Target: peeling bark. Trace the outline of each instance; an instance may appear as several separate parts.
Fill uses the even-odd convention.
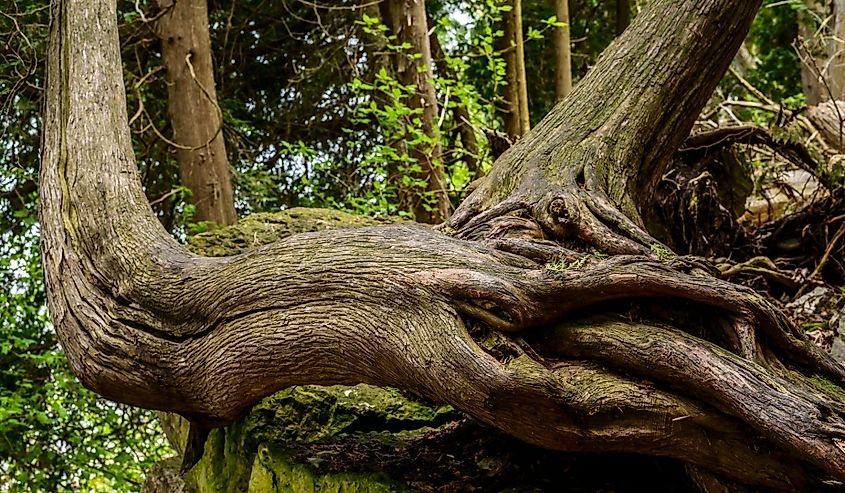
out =
[[[258,400],[289,385],[367,383],[397,387],[454,407],[523,441],[551,449],[584,452],[631,452],[676,458],[710,474],[750,486],[785,491],[815,491],[845,480],[845,400],[842,396],[845,372],[766,301],[750,290],[716,279],[706,264],[674,256],[641,229],[639,217],[670,157],[680,144],[743,40],[760,2],[724,0],[655,0],[642,12],[572,93],[495,165],[491,173],[444,228],[450,235],[419,226],[397,225],[296,235],[235,256],[212,258],[192,254],[174,241],[158,223],[143,195],[132,155],[122,82],[114,0],[53,0],[40,191],[43,259],[50,313],[72,368],[84,384],[105,397],[134,405],[179,413],[192,423],[187,462],[197,458],[209,429],[233,422]],[[628,322],[612,324],[582,316],[591,311],[622,313]],[[599,247],[609,258],[589,254],[586,246]],[[581,318],[577,329],[553,329]]]

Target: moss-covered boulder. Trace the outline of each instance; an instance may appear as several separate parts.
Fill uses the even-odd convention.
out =
[[[235,225],[195,235],[188,239],[188,248],[196,253],[208,256],[227,256],[241,253],[295,234],[333,229],[352,228],[402,222],[401,218],[391,217],[377,219],[366,216],[355,215],[335,210],[312,208],[295,208],[275,213],[257,213],[241,220]]]
[[[370,464],[362,464],[373,459],[373,454],[395,455],[442,427],[447,429],[462,417],[449,406],[425,405],[405,398],[398,391],[365,385],[351,387],[335,386],[331,387],[303,386],[286,389],[261,401],[241,421],[227,428],[213,431],[209,437],[203,460],[189,473],[199,492],[365,492],[409,491],[407,487],[379,472]],[[185,443],[188,430],[187,422],[176,415],[162,415],[162,421],[170,439],[178,447]],[[357,468],[351,467],[354,460],[351,455],[357,456]]]

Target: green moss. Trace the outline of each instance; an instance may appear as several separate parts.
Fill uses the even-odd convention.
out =
[[[263,213],[255,214],[241,220],[235,225],[203,233],[190,237],[188,241],[188,248],[196,253],[208,256],[223,256],[241,253],[295,234],[332,229],[353,228],[401,222],[400,218],[375,219],[370,217],[355,215],[328,209],[295,208],[275,213]]]
[[[402,439],[422,435],[461,418],[450,406],[431,406],[409,400],[393,389],[362,385],[352,387],[338,386],[327,387],[313,386],[291,387],[261,401],[240,421],[226,428],[212,431],[206,444],[203,458],[190,473],[200,493],[214,493],[244,491],[259,493],[296,491],[359,492],[408,491],[381,475],[370,473],[327,475],[314,473],[312,466],[322,462],[318,454],[301,463],[291,458],[294,451],[308,451],[310,445],[324,445],[358,436],[361,443],[374,442],[389,444],[391,448],[402,446]],[[183,443],[188,431],[187,421],[170,415],[164,424],[175,432],[177,442]]]
[[[810,380],[813,384],[820,388],[837,395],[841,395],[845,394],[844,390],[828,379],[822,376],[818,375],[814,375]]]
[[[284,445],[326,442],[344,433],[370,433],[411,431],[438,426],[459,416],[450,406],[429,406],[408,400],[395,389],[381,388],[362,384],[353,387],[337,386],[328,387],[312,386],[293,387],[277,393],[256,405],[244,422],[253,440]]]
[[[670,260],[674,258],[675,254],[665,247],[661,245],[657,244],[653,244],[650,248],[652,252],[660,261],[665,262]]]
[[[381,474],[360,474],[352,473],[330,474],[318,474],[309,466],[290,462],[283,451],[262,445],[259,449],[252,467],[252,474],[249,480],[247,492],[252,493],[375,493],[406,492],[411,490]]]
[[[560,271],[579,270],[583,268],[587,263],[589,258],[587,256],[583,256],[571,262],[561,258],[548,263],[545,266],[546,269]]]
[[[474,339],[478,345],[488,350],[492,350],[498,347],[511,344],[511,339],[499,331],[493,330],[485,330],[483,333],[475,334]]]
[[[248,436],[242,423],[237,423],[229,427],[212,431],[205,446],[205,453],[203,458],[190,473],[197,485],[199,493],[213,493],[235,491],[246,491],[251,474],[252,462],[255,452],[245,446]]]

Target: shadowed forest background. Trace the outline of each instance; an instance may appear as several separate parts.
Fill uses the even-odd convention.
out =
[[[477,185],[495,160],[547,114],[591,68],[599,55],[646,5],[626,0],[428,0],[421,11],[404,10],[405,2],[313,2],[302,0],[252,1],[118,1],[120,44],[132,140],[144,190],[159,220],[176,239],[207,255],[233,254],[288,234],[332,227],[402,222],[442,223]],[[845,362],[845,207],[842,187],[845,155],[845,85],[845,4],[840,2],[766,1],[730,68],[656,188],[660,206],[642,215],[649,232],[678,254],[706,258],[721,277],[766,293],[819,346]],[[179,454],[165,436],[156,413],[107,401],[82,387],[71,372],[48,319],[39,253],[38,184],[49,9],[43,2],[4,0],[0,5],[0,276],[0,491],[139,491],[154,463]],[[496,481],[509,463],[478,460],[470,470],[454,464],[478,488],[520,486]],[[389,422],[419,411],[423,421],[440,424],[461,419],[453,409],[434,406],[377,418]],[[423,480],[424,471],[404,482],[428,491],[457,489],[455,477]],[[205,36],[210,42],[204,50],[180,45],[182,39]],[[626,474],[636,475],[637,464],[610,458]],[[667,484],[680,475],[660,461],[642,467],[667,468]],[[577,260],[548,266],[561,271],[581,268]],[[316,397],[299,394],[275,399],[300,403]],[[601,470],[588,459],[566,467]],[[356,215],[310,212],[299,208],[325,208]],[[406,17],[427,29],[400,29]],[[537,459],[535,472],[542,478],[549,464]],[[484,443],[491,448],[520,448],[513,443]],[[529,463],[536,450],[521,453]],[[419,71],[419,58],[431,58]]]

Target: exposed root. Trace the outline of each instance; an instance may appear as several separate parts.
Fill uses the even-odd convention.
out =
[[[651,255],[656,249],[670,253],[669,248],[659,242],[623,214],[602,194],[575,187],[569,187],[547,194],[541,199],[531,204],[523,195],[507,199],[469,219],[463,215],[452,217],[447,227],[454,232],[454,236],[462,239],[473,240],[502,236],[501,230],[507,228],[497,227],[496,221],[505,218],[516,219],[512,214],[520,210],[522,214],[529,214],[538,230],[532,235],[536,238],[548,237],[560,241],[577,241],[609,254]],[[524,230],[534,230],[527,226],[528,219],[520,218]]]
[[[563,327],[547,335],[539,350],[566,356],[596,360],[614,367],[653,378],[691,395],[696,395],[727,413],[738,417],[777,443],[794,451],[798,456],[807,458],[840,480],[845,482],[845,452],[840,448],[845,435],[845,422],[842,404],[820,396],[807,393],[790,382],[772,375],[759,365],[730,353],[710,343],[694,338],[675,329],[627,322],[606,322],[581,326]]]
[[[505,239],[487,240],[487,244],[496,249],[528,258],[540,264],[546,264],[557,261],[575,262],[584,257],[584,254],[565,248],[554,242],[546,240],[514,238],[509,238]]]
[[[470,340],[464,331],[457,337],[433,333],[429,349],[438,356],[420,377],[433,383],[443,393],[442,398],[459,408],[468,410],[475,417],[530,443],[557,450],[603,452],[636,452],[673,457],[751,486],[786,491],[821,489],[826,475],[790,455],[775,451],[767,441],[748,431],[729,415],[712,409],[707,404],[656,388],[651,384],[617,374],[589,363],[561,362],[540,358],[508,342],[507,360],[497,361]],[[561,348],[578,347],[576,357],[600,361],[605,353],[594,351],[595,345],[573,341],[571,335],[554,332],[550,338],[550,347],[532,336],[533,347],[548,356],[563,355]],[[662,363],[661,372],[671,372],[674,384],[687,369],[672,352]],[[782,396],[772,384],[762,395],[800,404],[811,410],[812,405],[787,395]],[[713,383],[714,391],[704,397],[719,401],[718,388],[731,383],[722,379]],[[804,432],[794,414],[783,428],[789,431]],[[624,346],[632,336],[609,333]],[[695,379],[684,389],[696,394],[700,379]],[[675,337],[655,349],[671,351]],[[761,367],[753,376],[771,380]],[[836,421],[822,430],[837,434]],[[750,403],[753,412],[764,406],[765,402]],[[791,411],[786,409],[775,411],[775,418]],[[640,361],[629,366],[640,374]],[[656,350],[651,352],[652,357],[666,357]],[[754,387],[736,391],[754,393]],[[490,349],[498,343],[482,343]],[[749,371],[739,364],[740,373]],[[663,334],[657,332],[651,337],[658,338]],[[743,403],[734,406],[744,411]],[[614,358],[611,366],[619,366]],[[603,325],[594,329],[601,332]]]
[[[757,346],[768,340],[780,350],[784,359],[800,365],[809,371],[819,371],[838,384],[845,384],[845,369],[812,343],[772,305],[752,290],[703,275],[683,274],[664,264],[645,257],[617,256],[579,270],[564,271],[544,270],[513,275],[489,274],[456,269],[443,269],[427,273],[424,282],[436,285],[458,303],[458,308],[468,316],[485,321],[497,329],[509,332],[555,323],[570,314],[596,304],[620,299],[679,298],[722,310],[732,315],[734,322],[726,339],[734,342],[731,351],[756,360],[759,353]]]

